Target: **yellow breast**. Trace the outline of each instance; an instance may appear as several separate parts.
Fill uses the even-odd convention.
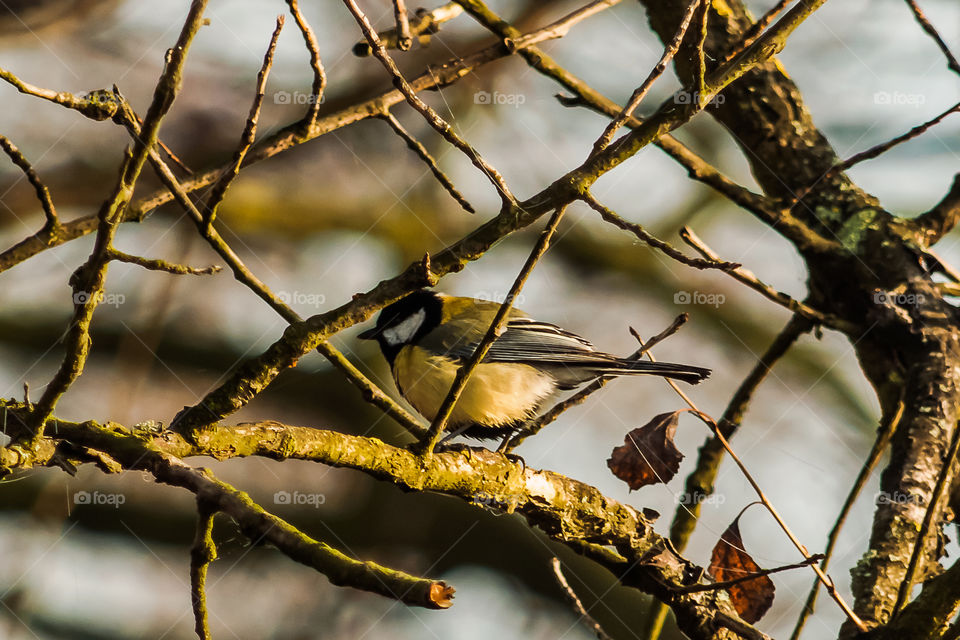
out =
[[[527,365],[518,363],[482,363],[473,371],[451,415],[449,422],[450,427],[464,426],[474,423],[493,427],[504,426],[533,416],[541,402],[555,390],[555,382],[549,375]],[[428,420],[433,420],[452,384],[458,367],[450,359],[432,354],[416,346],[405,346],[394,360],[393,373],[396,384],[402,395]]]

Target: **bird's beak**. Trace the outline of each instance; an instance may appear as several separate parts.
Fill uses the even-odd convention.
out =
[[[363,340],[374,340],[378,338],[380,334],[379,329],[375,327],[359,334],[358,334],[357,338]]]

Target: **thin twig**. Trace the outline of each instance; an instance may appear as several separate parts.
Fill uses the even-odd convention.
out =
[[[696,9],[702,4],[706,4],[704,0],[691,0],[682,16],[680,24],[672,40],[667,44],[662,55],[645,80],[633,93],[620,113],[607,125],[599,138],[594,142],[593,153],[597,153],[607,147],[615,134],[630,118],[656,80],[664,73],[669,63],[677,52],[690,24]]]
[[[707,414],[699,410],[689,397],[671,380],[665,379],[679,396],[687,403],[691,412],[710,428],[723,447],[737,465],[763,504],[790,540],[806,560],[812,556],[806,548],[796,537],[762,490],[759,485],[733,450],[715,420]],[[867,631],[866,625],[862,621],[837,592],[834,582],[815,564],[810,565],[830,594],[850,620],[862,631]],[[632,332],[642,346],[643,342],[638,334]],[[652,354],[648,352],[647,356],[651,361],[655,361]]]
[[[735,269],[726,271],[733,278],[760,293],[772,301],[819,324],[837,329],[852,334],[857,330],[857,326],[833,315],[823,313],[796,299],[775,289],[759,280],[752,272],[738,265]],[[680,230],[680,238],[706,258],[713,260],[720,260],[719,256],[701,239],[687,225]]]
[[[789,210],[808,195],[817,185],[845,171],[858,163],[878,157],[895,146],[919,136],[951,114],[960,111],[960,103],[957,103],[932,119],[914,127],[905,133],[856,154],[841,162],[834,165],[815,181],[799,191],[784,204],[784,209]]]
[[[302,320],[297,312],[277,297],[243,262],[217,231],[215,227],[205,225],[203,216],[193,203],[170,169],[158,154],[151,152],[150,161],[160,180],[194,221],[203,237],[222,258],[231,269],[236,280],[245,285],[289,323],[298,322]],[[317,350],[339,370],[360,390],[362,397],[398,422],[402,427],[416,437],[421,437],[426,432],[418,420],[386,394],[363,374],[356,366],[329,342],[324,341],[317,345]],[[121,98],[121,105],[127,115],[124,121],[127,127],[132,129],[130,135],[137,135],[136,120],[128,104]]]
[[[762,382],[767,378],[776,362],[780,360],[795,343],[798,338],[812,328],[812,322],[801,316],[794,314],[740,384],[725,409],[720,421],[721,428],[728,437],[732,436],[740,425],[754,395]],[[713,492],[715,482],[725,451],[717,438],[710,435],[699,450],[695,469],[688,474],[684,484],[685,494],[691,496],[707,496]],[[702,500],[692,500],[690,505],[680,504],[676,510],[670,528],[670,540],[681,553],[686,547],[698,522]],[[668,610],[665,605],[657,601],[651,601],[646,618],[645,628],[640,637],[651,640],[658,637]]]
[[[875,158],[895,146],[912,139],[922,134],[932,127],[938,124],[949,115],[960,111],[960,103],[957,103],[932,119],[914,127],[907,132],[888,141],[856,154],[831,168],[827,173],[827,177],[844,171],[861,162]]]
[[[192,605],[195,619],[195,632],[200,640],[211,640],[211,634],[208,621],[208,614],[206,598],[206,579],[209,566],[217,557],[216,545],[212,536],[214,520],[217,511],[209,502],[198,497],[197,502],[198,518],[195,537],[190,556],[190,576]]]
[[[134,140],[133,148],[126,151],[118,181],[111,194],[104,202],[98,215],[97,235],[93,251],[83,266],[75,272],[70,283],[74,292],[74,313],[65,338],[66,353],[54,377],[46,387],[31,418],[34,434],[29,444],[32,450],[41,442],[46,424],[61,397],[84,370],[90,347],[89,332],[93,316],[104,291],[111,244],[147,158],[154,151],[161,122],[169,110],[181,87],[182,72],[190,46],[202,23],[207,0],[193,0],[175,47],[168,50],[165,67],[158,81],[140,133]]]
[[[725,581],[705,584],[688,585],[676,588],[679,593],[692,593],[723,589],[727,589],[738,584],[754,580],[758,578],[781,572],[805,567],[820,561],[824,556],[824,554],[815,554],[800,562],[769,569],[762,569],[743,576]]]
[[[222,268],[218,265],[212,265],[208,267],[199,268],[173,263],[160,259],[150,259],[125,253],[116,249],[111,247],[108,252],[109,259],[113,260],[137,265],[149,270],[160,271],[178,275],[211,275],[221,271]]]
[[[646,231],[641,225],[627,221],[597,201],[590,193],[586,192],[579,198],[600,214],[603,219],[617,227],[633,234],[643,242],[659,250],[668,256],[686,265],[700,269],[717,269],[725,271],[733,271],[741,266],[737,263],[726,262],[714,259],[702,259],[689,257],[676,249],[668,243],[655,237]]]
[[[549,247],[550,241],[566,210],[566,205],[557,209],[551,217],[495,315],[486,333],[467,362],[459,368],[453,383],[431,424],[427,434],[420,443],[418,453],[425,457],[429,457],[446,426],[456,404],[465,388],[470,376],[486,355],[506,324],[513,303],[537,263]]]
[[[934,41],[943,53],[947,60],[947,64],[948,68],[960,75],[960,63],[952,53],[946,43],[937,30],[927,18],[915,0],[905,0],[913,13],[915,18],[922,28]]]
[[[20,168],[34,189],[42,207],[46,218],[46,222],[43,229],[44,233],[53,233],[61,226],[48,189],[21,151],[5,136],[0,135],[0,147],[11,159],[16,166]]]
[[[171,161],[180,168],[189,176],[195,175],[193,171],[158,137],[157,144],[166,154]],[[142,126],[142,120],[138,117],[138,123]]]
[[[504,43],[511,52],[526,48],[536,43],[564,37],[572,26],[585,19],[617,4],[623,0],[596,0],[568,14],[556,21],[532,33],[523,35],[517,34],[517,37],[508,37],[504,39]]]
[[[103,91],[98,91],[79,96],[66,92],[60,92],[38,87],[23,81],[7,69],[0,68],[0,78],[11,84],[21,93],[44,99],[78,111],[92,119],[101,121],[112,117],[116,111],[116,106],[109,98],[109,92]]]
[[[890,442],[903,415],[905,404],[902,397],[894,414],[885,424],[881,425],[872,448],[848,494],[833,526],[828,535],[827,543],[821,568],[827,570],[841,530],[851,510],[859,495]],[[808,617],[813,614],[819,591],[820,581],[815,579],[794,628],[790,640],[798,640]]]
[[[920,559],[926,544],[926,540],[934,527],[934,518],[940,512],[939,505],[944,499],[951,486],[949,480],[960,449],[960,423],[955,425],[949,449],[942,463],[930,501],[926,508],[923,521],[914,543],[911,555],[904,578],[900,584],[898,595],[893,611],[894,616],[905,606],[911,595],[920,566]]]
[[[288,126],[260,141],[247,156],[246,165],[273,157],[289,149],[356,122],[382,115],[383,111],[406,100],[400,90],[391,90],[318,119],[309,131],[304,131],[302,127]],[[501,43],[496,43],[465,57],[454,57],[437,66],[432,67],[410,82],[415,91],[424,91],[451,84],[480,67],[511,55]],[[53,238],[41,233],[34,234],[0,253],[0,273],[41,252],[96,231],[97,217],[94,213],[62,224],[62,232]],[[44,89],[40,96],[76,110],[88,117],[100,120],[114,116],[119,106],[111,93],[102,97],[97,91],[95,100],[89,96],[83,98]],[[124,221],[141,221],[154,210],[174,199],[174,194],[165,187],[136,201],[126,212]],[[183,182],[183,191],[190,193],[213,184],[228,167],[224,166],[208,170]],[[519,49],[521,54],[548,35],[544,28],[530,32],[529,44]],[[6,70],[0,68],[0,77],[18,88],[31,87]],[[437,13],[443,9],[458,15],[462,8],[452,2],[430,13]],[[70,98],[59,102],[54,97],[66,95]],[[87,109],[88,105],[97,110],[92,113]]]
[[[421,158],[446,191],[469,213],[476,213],[475,209],[456,188],[450,179],[440,168],[425,146],[410,134],[388,110],[382,117],[391,127],[395,133],[403,139],[409,148]]]
[[[430,11],[421,8],[417,10],[414,19],[408,23],[411,37],[416,37],[424,44],[432,34],[437,33],[442,24],[458,16],[463,12],[463,8],[455,2],[450,2]],[[382,32],[378,32],[378,36],[383,44],[387,49],[399,48],[399,35],[397,29],[393,28]],[[372,46],[365,40],[355,44],[352,50],[354,56],[365,57],[372,55]]]
[[[708,19],[711,6],[711,3],[706,0],[701,0],[701,19],[696,48],[697,58],[697,94],[696,99],[699,100],[706,94],[707,86],[706,77],[707,73],[706,56],[705,50],[708,33]]]
[[[737,47],[724,57],[720,64],[722,66],[729,64],[731,60],[737,57],[741,54],[750,46],[773,21],[793,0],[780,0],[746,31],[743,36]]]
[[[412,39],[409,21],[404,0],[393,0],[394,13],[395,17],[397,34],[397,47],[402,51],[406,51],[410,49],[412,45]]]
[[[313,126],[317,119],[327,81],[325,72],[319,52],[319,45],[314,32],[300,11],[298,0],[286,0],[291,12],[301,32],[307,48],[310,54],[310,61],[314,76],[312,88],[311,101],[304,119],[308,130]]]
[[[583,403],[589,396],[603,387],[616,377],[610,376],[601,376],[571,396],[557,403],[550,409],[532,421],[516,434],[505,439],[498,450],[505,452],[510,452],[528,438],[536,434],[546,426],[556,420],[564,412],[570,408]],[[644,345],[626,358],[628,360],[639,359],[656,344],[676,333],[689,319],[689,314],[683,313],[676,317],[668,327],[652,338]]]
[[[456,133],[451,126],[439,114],[420,99],[415,90],[402,75],[395,63],[389,55],[366,16],[354,0],[343,0],[354,17],[373,49],[373,54],[387,70],[392,77],[396,88],[403,94],[409,104],[424,117],[433,128],[450,143],[464,153],[477,168],[485,175],[498,191],[504,205],[515,205],[516,200],[500,173],[482,158],[477,150]]]
[[[798,540],[741,460],[733,450],[719,428],[716,422],[708,415],[698,410],[693,410],[694,414],[711,429],[752,487],[760,500],[794,546],[805,558],[809,559],[811,555],[804,545]],[[865,624],[839,594],[833,581],[820,567],[811,563],[811,567],[827,590],[830,595],[848,618],[862,633],[868,630]]]
[[[286,19],[283,15],[279,15],[260,69],[258,73],[255,93],[244,128],[241,134],[240,143],[229,166],[212,188],[204,206],[206,214],[205,223],[208,227],[214,222],[219,208],[231,183],[239,173],[240,167],[247,153],[254,142],[268,76],[272,65],[278,39]]]
[[[551,564],[556,580],[581,620],[585,622],[592,630],[595,634],[598,640],[612,640],[612,637],[607,634],[599,623],[589,614],[579,598],[566,579],[563,573],[560,561],[556,556],[551,559]]]

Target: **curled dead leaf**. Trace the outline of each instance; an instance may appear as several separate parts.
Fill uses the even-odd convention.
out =
[[[674,477],[679,469],[679,465],[684,456],[676,447],[673,440],[677,428],[680,411],[656,415],[646,424],[633,430],[626,435],[624,445],[614,448],[607,462],[609,468],[616,476],[627,483],[632,491],[647,485],[667,482]]]
[[[722,535],[713,550],[708,572],[719,582],[737,579],[762,570],[759,566],[745,550],[739,527],[739,521],[742,511]],[[772,605],[775,595],[775,585],[769,576],[764,575],[729,586],[727,590],[730,595],[733,606],[744,621],[752,624],[761,619]]]

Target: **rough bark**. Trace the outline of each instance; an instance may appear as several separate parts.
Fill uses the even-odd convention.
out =
[[[907,407],[892,445],[892,459],[882,475],[881,492],[890,498],[877,505],[869,549],[852,573],[856,612],[872,625],[888,622],[958,418],[960,362],[956,309],[945,301],[923,266],[924,242],[941,237],[954,221],[956,196],[946,198],[923,228],[884,210],[877,199],[859,188],[843,172],[823,179],[839,159],[803,104],[800,92],[777,62],[768,62],[727,87],[708,112],[729,130],[749,161],[753,173],[766,194],[786,204],[820,236],[837,244],[829,251],[798,246],[809,270],[809,300],[816,308],[850,321],[857,328],[847,334],[887,416],[893,413],[903,392]],[[734,0],[713,2],[706,47],[710,57],[723,59],[752,21],[743,5]],[[686,2],[644,0],[653,29],[666,41],[675,30]],[[924,541],[917,582],[938,574],[942,543],[939,527]],[[687,87],[694,81],[697,65],[693,44],[697,34],[688,34],[686,45],[674,63]],[[844,627],[844,635],[852,635],[856,629]]]

